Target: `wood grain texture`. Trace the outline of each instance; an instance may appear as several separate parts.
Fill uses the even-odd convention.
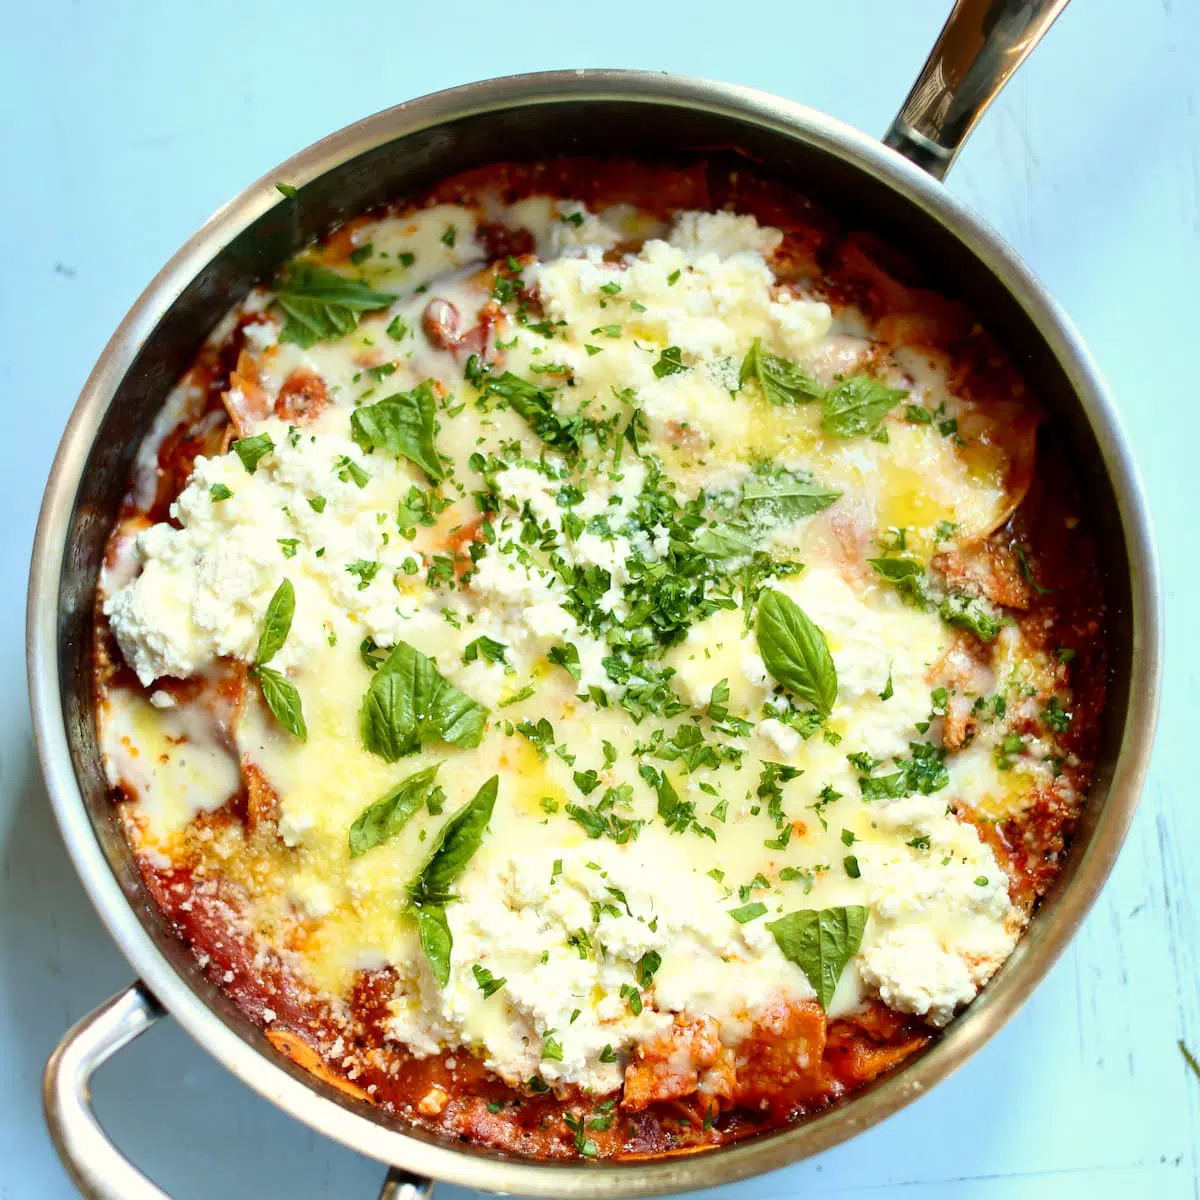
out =
[[[32,754],[23,679],[20,602],[40,490],[69,406],[103,343],[145,282],[209,212],[272,164],[343,123],[407,97],[486,75],[559,66],[620,64],[678,70],[754,84],[827,110],[870,132],[883,131],[948,10],[947,0],[849,0],[820,8],[767,0],[732,13],[673,1],[553,7],[516,0],[502,9],[467,0],[453,14],[370,0],[339,15],[309,0],[183,5],[51,0],[7,12],[0,48],[0,127],[7,168],[0,204],[0,392],[20,421],[0,446],[0,567],[7,597],[0,618],[0,1062],[0,1198],[62,1200],[72,1194],[42,1128],[37,1079],[52,1044],[69,1022],[124,984],[129,974],[89,907],[58,842]],[[1165,564],[1169,654],[1163,712],[1151,781],[1119,865],[1079,937],[1021,1014],[969,1064],[919,1103],[853,1143],[783,1172],[705,1195],[733,1200],[876,1195],[890,1188],[908,1200],[1078,1200],[1111,1197],[1200,1198],[1200,1081],[1188,1073],[1176,1040],[1200,1050],[1200,902],[1194,888],[1200,821],[1193,757],[1200,734],[1200,650],[1190,628],[1200,582],[1195,553],[1200,474],[1196,466],[1194,342],[1200,260],[1200,9],[1182,0],[1093,0],[1071,6],[977,131],[949,183],[1017,248],[1075,319],[1112,384],[1146,479]],[[168,1022],[121,1056],[97,1078],[96,1102],[115,1139],[177,1197],[373,1197],[381,1170],[285,1118],[241,1087]],[[155,1095],[165,1080],[177,1090],[179,1111],[166,1121]]]

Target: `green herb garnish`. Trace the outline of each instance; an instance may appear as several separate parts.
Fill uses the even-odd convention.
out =
[[[782,953],[802,970],[817,994],[818,1003],[827,1010],[844,967],[860,948],[869,912],[864,906],[846,906],[813,910],[799,910],[767,925]]]
[[[366,808],[352,824],[349,834],[350,857],[356,858],[399,833],[413,816],[425,803],[439,768],[436,764],[406,778],[384,796]]]
[[[392,651],[373,676],[362,706],[361,725],[364,746],[391,763],[429,742],[444,741],[462,748],[471,748],[480,745],[488,710],[457,689],[439,674],[433,660],[402,641]]]
[[[798,698],[811,704],[816,711],[825,716],[829,716],[837,697],[837,672],[824,635],[795,602],[780,592],[768,589],[759,599],[755,629],[760,653],[768,671],[776,681]]]
[[[408,458],[422,468],[428,476],[436,482],[446,478],[446,469],[435,447],[435,399],[432,381],[426,380],[409,392],[394,394],[374,404],[354,409],[350,419],[352,436],[357,444],[365,450],[383,449]]]
[[[389,307],[397,297],[391,294],[375,291],[363,283],[330,270],[305,263],[291,263],[284,271],[275,284],[275,298],[288,317],[279,336],[279,341],[293,343],[306,348],[319,341],[334,339],[354,331],[363,312]]]
[[[756,380],[768,402],[777,405],[786,405],[821,399],[825,394],[825,389],[818,380],[791,360],[762,350],[761,338],[755,338],[740,368],[739,383],[743,387],[750,378]]]

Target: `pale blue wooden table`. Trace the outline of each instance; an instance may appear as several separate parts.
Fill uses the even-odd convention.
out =
[[[176,4],[166,0],[47,0],[6,10],[0,60],[0,392],[9,420],[0,447],[0,862],[0,1196],[54,1200],[73,1194],[44,1133],[37,1087],[45,1055],[69,1023],[126,982],[130,973],[91,910],[61,848],[35,764],[27,716],[21,624],[29,548],[43,480],[74,396],[111,331],[151,275],[212,210],[276,162],[340,125],[405,98],[486,75],[578,65],[661,67],[761,86],[880,133],[906,91],[945,15],[950,0],[849,0],[818,7],[772,0],[727,9],[676,0],[420,6],[394,1],[348,6],[306,0]],[[982,1053],[929,1096],[867,1135],[806,1164],[709,1195],[729,1200],[872,1194],[889,1188],[907,1199],[1200,1197],[1200,1080],[1187,1072],[1177,1038],[1200,1050],[1200,770],[1200,643],[1195,618],[1200,587],[1200,423],[1196,359],[1200,249],[1200,9],[1185,0],[1077,0],[989,114],[948,184],[987,218],[1036,269],[1078,324],[1112,383],[1147,481],[1164,557],[1170,636],[1164,711],[1150,784],[1117,870],[1076,942],[1024,1010]],[[179,1198],[373,1198],[382,1170],[289,1120],[249,1093],[167,1021],[102,1071],[95,1090],[101,1115],[129,1154]],[[168,1114],[158,1099],[165,1085],[176,1100]]]

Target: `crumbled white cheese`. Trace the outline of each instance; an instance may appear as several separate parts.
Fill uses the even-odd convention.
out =
[[[262,352],[277,344],[279,329],[271,319],[265,319],[247,324],[243,326],[243,333],[246,340],[254,350]]]
[[[368,461],[349,435],[346,411],[329,408],[304,437],[291,432],[287,423],[270,418],[259,426],[275,446],[249,474],[234,451],[215,458],[197,458],[191,480],[171,509],[181,528],[163,523],[144,530],[135,540],[141,574],[108,596],[103,608],[125,657],[146,686],[161,676],[189,677],[218,657],[253,658],[267,604],[284,577],[292,581],[297,594],[296,615],[287,641],[272,665],[282,670],[298,662],[349,613],[381,642],[416,637],[434,618],[438,607],[420,605],[397,590],[402,565],[415,551],[386,521],[417,477],[410,464],[374,457]],[[361,489],[346,472],[348,462],[366,471],[369,479]],[[214,487],[232,493],[225,499],[213,498]]]
[[[188,678],[217,657],[225,655],[249,658],[258,635],[261,616],[281,576],[278,548],[268,528],[244,524],[221,528],[210,526],[201,530],[177,530],[165,524],[151,527],[139,536],[136,547],[143,569],[135,580],[106,601],[104,610],[127,662],[146,686],[161,676]]]
[[[865,982],[877,991],[884,1003],[897,1011],[921,1016],[937,1027],[947,1024],[959,1007],[975,997],[976,987],[962,958],[943,949],[933,934],[923,926],[912,924],[891,931],[860,955],[859,968]]]
[[[548,521],[557,524],[561,514],[555,498],[563,483],[559,480],[530,467],[514,467],[497,474],[497,485],[502,498],[513,501],[519,508],[527,503],[535,518],[540,522]]]
[[[781,994],[805,1000],[813,993],[803,974],[782,958],[769,933],[759,926],[740,926],[728,917],[720,888],[706,875],[688,866],[680,845],[665,834],[648,832],[624,847],[602,839],[574,849],[548,849],[500,856],[489,872],[471,872],[463,879],[460,901],[447,909],[454,939],[450,981],[445,988],[422,991],[423,1000],[435,1004],[434,1026],[446,1029],[449,1044],[483,1044],[488,1066],[516,1085],[539,1073],[550,1084],[575,1084],[602,1095],[620,1085],[624,1058],[633,1045],[671,1027],[673,1011],[700,1011],[717,1016],[733,1039],[746,1017]],[[484,998],[471,969],[480,964],[507,984],[493,996]],[[636,965],[648,951],[661,955],[662,963],[649,986],[638,986]],[[641,1013],[634,1015],[620,988],[636,988],[645,998]],[[551,1035],[562,1049],[562,1060],[541,1058],[544,1040]],[[409,1028],[402,1004],[392,1031],[408,1036]]]
[[[539,264],[531,273],[549,318],[567,322],[563,345],[555,345],[555,358],[568,362],[580,388],[605,396],[611,387],[633,388],[646,412],[664,422],[673,418],[715,435],[735,433],[737,407],[726,391],[751,340],[758,335],[778,353],[804,357],[828,331],[832,317],[826,303],[793,297],[776,299],[773,275],[761,252],[779,241],[779,231],[759,229],[753,219],[718,213],[708,224],[694,214],[684,216],[673,237],[679,245],[653,239],[619,265],[590,258],[562,258]],[[690,370],[662,375],[654,372],[657,355],[646,352],[646,344],[679,347]],[[620,336],[597,336],[594,330],[610,328],[616,321]],[[599,353],[584,353],[583,343],[599,343]],[[699,366],[698,360],[714,366],[716,374]]]
[[[562,205],[549,231],[548,257],[553,258],[563,255],[585,253],[591,249],[607,250],[621,240],[621,232],[608,224],[602,216],[592,213],[581,205],[569,202]]]
[[[786,757],[794,755],[800,748],[803,742],[801,735],[794,729],[775,718],[768,718],[761,721],[758,726],[758,732],[770,740],[776,749]]]
[[[630,553],[630,546],[627,539],[603,539],[595,533],[584,532],[575,541],[571,549],[576,562],[589,566],[600,566],[609,572],[614,582],[621,583],[628,579],[625,563]]]
[[[783,237],[781,231],[772,227],[761,227],[753,216],[725,211],[713,212],[681,211],[676,216],[675,223],[666,240],[672,245],[697,255],[709,253],[725,258],[744,252],[767,256],[779,246]]]

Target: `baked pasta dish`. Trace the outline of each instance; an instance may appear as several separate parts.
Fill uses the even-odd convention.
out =
[[[1057,873],[1087,790],[1106,672],[1097,554],[1066,458],[1014,366],[961,306],[926,288],[910,263],[784,188],[717,161],[664,165],[575,159],[480,168],[343,224],[246,297],[210,336],[146,435],[108,548],[96,608],[95,682],[101,742],[117,808],[152,898],[211,978],[283,1054],[343,1091],[445,1135],[535,1158],[628,1158],[715,1146],[819,1111],[920,1051],[998,971]]]

